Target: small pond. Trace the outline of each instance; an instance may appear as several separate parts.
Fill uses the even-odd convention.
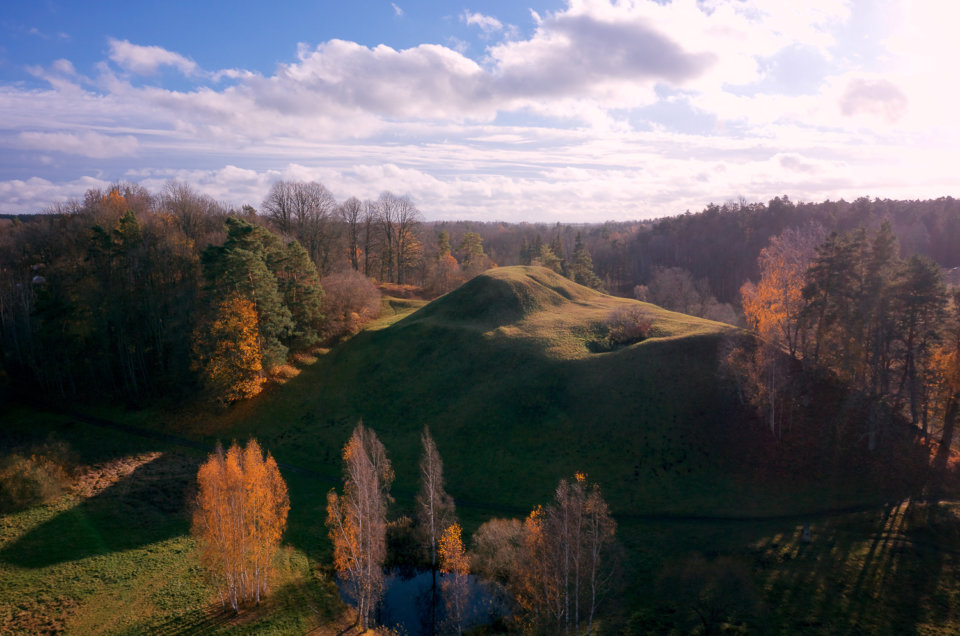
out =
[[[437,572],[435,589],[433,574],[429,571],[422,571],[405,574],[395,570],[385,576],[385,590],[379,611],[379,623],[408,636],[429,636],[435,633],[447,633],[451,630],[445,629],[446,613],[441,587],[443,575]],[[510,614],[510,601],[502,587],[470,574],[468,579],[469,599],[463,621],[464,630],[491,623]],[[353,605],[354,601],[345,585],[340,585],[341,598]],[[436,630],[432,629],[432,624],[436,624]]]

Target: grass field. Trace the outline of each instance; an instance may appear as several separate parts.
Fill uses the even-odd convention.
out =
[[[87,470],[79,488],[50,503],[0,517],[0,629],[135,633],[242,629],[296,633],[315,628],[333,631],[349,623],[329,578],[329,548],[323,523],[326,492],[340,480],[340,450],[359,418],[383,440],[396,470],[394,514],[409,513],[416,488],[420,430],[428,424],[444,460],[448,486],[468,533],[491,516],[523,516],[535,504],[547,502],[557,481],[580,469],[600,484],[618,522],[625,549],[626,585],[608,607],[608,631],[689,631],[697,626],[675,601],[691,591],[670,592],[660,573],[697,555],[741,575],[757,602],[740,612],[742,628],[763,633],[951,633],[959,628],[955,558],[960,548],[956,510],[948,505],[904,504],[827,517],[812,512],[856,503],[856,489],[826,488],[819,482],[758,481],[735,451],[747,428],[718,372],[717,349],[733,328],[590,291],[541,268],[504,268],[478,278],[430,304],[411,299],[386,299],[382,318],[351,340],[303,361],[299,371],[258,398],[221,413],[196,408],[132,410],[84,407],[84,413],[171,437],[159,439],[89,424],[78,417],[23,408],[3,414],[4,443],[11,446],[54,436],[69,443]],[[290,488],[292,507],[276,591],[266,605],[235,618],[224,614],[198,567],[187,514],[193,477],[204,452],[177,443],[177,438],[207,445],[253,436],[277,457]],[[590,353],[605,316],[624,303],[640,306],[653,326],[648,340],[609,353]],[[800,529],[805,520],[813,523],[813,541],[803,543]],[[730,574],[715,567],[700,579]]]

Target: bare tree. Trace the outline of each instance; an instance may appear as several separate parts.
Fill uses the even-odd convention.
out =
[[[363,227],[364,204],[354,196],[341,203],[337,210],[339,217],[345,226],[346,231],[347,245],[351,265],[354,271],[359,271],[359,258],[361,251],[361,235]]]
[[[418,517],[430,547],[431,565],[435,570],[437,566],[437,547],[440,535],[447,527],[456,521],[455,509],[453,499],[444,489],[443,465],[434,441],[430,433],[429,428],[425,427],[421,437],[423,453],[420,463],[421,484],[417,499]]]
[[[274,222],[280,231],[296,238],[306,249],[322,274],[328,269],[330,254],[330,245],[334,237],[329,220],[336,207],[336,201],[328,189],[318,182],[296,182],[278,181],[273,184],[262,205],[263,209]]]
[[[273,221],[280,231],[287,234],[291,234],[294,202],[292,192],[294,184],[284,181],[277,181],[272,186],[267,196],[262,203],[262,209]]]
[[[420,463],[421,484],[416,500],[420,527],[430,548],[432,583],[431,621],[435,627],[436,618],[433,612],[436,606],[437,581],[436,576],[438,565],[443,566],[438,560],[438,551],[442,535],[456,523],[454,501],[444,489],[443,465],[435,444],[427,426],[421,436],[423,451]],[[462,543],[459,543],[460,554],[458,558],[462,559]],[[459,542],[459,526],[457,526],[456,542]],[[457,574],[458,584],[462,582]],[[448,548],[453,549],[452,544]]]
[[[382,238],[382,266],[381,277],[400,284],[404,284],[406,269],[415,265],[422,253],[422,247],[417,233],[421,215],[408,196],[399,197],[389,192],[383,192],[375,204],[376,216]]]
[[[174,217],[179,224],[182,231],[198,245],[207,231],[207,222],[210,218],[224,215],[224,208],[211,197],[198,193],[189,184],[171,179],[163,187],[159,200],[160,208]]]
[[[332,489],[328,495],[327,523],[334,548],[334,564],[346,582],[357,603],[358,618],[364,630],[371,625],[374,611],[383,593],[383,564],[386,554],[386,512],[389,499],[389,488],[394,475],[383,445],[372,431],[359,423],[344,448],[344,495],[339,497]]]
[[[363,203],[362,217],[361,218],[363,242],[363,272],[365,277],[371,277],[371,266],[375,267],[377,262],[373,258],[373,253],[377,243],[377,204],[373,201],[368,200]]]

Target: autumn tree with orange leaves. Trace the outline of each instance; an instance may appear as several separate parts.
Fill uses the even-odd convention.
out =
[[[817,246],[823,241],[825,231],[820,225],[811,225],[801,229],[789,229],[772,239],[769,245],[761,251],[758,261],[761,275],[758,283],[747,282],[740,288],[745,318],[749,327],[758,334],[758,340],[753,347],[738,346],[731,350],[725,363],[740,385],[741,395],[766,416],[772,434],[779,439],[791,412],[793,393],[786,355],[802,357],[807,343],[807,334],[803,318],[807,303],[803,295],[807,272],[816,257]]]
[[[263,452],[255,439],[250,439],[243,450],[235,441],[225,453],[220,445],[197,472],[198,491],[192,529],[199,542],[202,561],[216,583],[222,603],[237,612],[243,603],[259,603],[268,592],[271,567],[274,555],[280,543],[290,506],[286,485],[272,456]]]
[[[227,404],[254,396],[259,393],[264,382],[262,359],[259,344],[259,333],[256,309],[253,302],[237,295],[232,295],[220,304],[209,322],[203,324],[195,331],[193,341],[194,360],[193,368],[198,371],[205,390],[212,399],[222,404]]]
[[[389,490],[394,474],[383,445],[372,431],[361,424],[357,426],[343,450],[344,472],[344,491],[342,496],[331,490],[327,498],[327,524],[334,549],[334,565],[347,585],[350,594],[357,603],[358,620],[364,630],[373,624],[374,611],[384,591],[383,564],[386,554],[386,513],[389,500]]]
[[[446,528],[440,536],[438,544],[439,566],[444,577],[441,585],[447,613],[447,621],[450,626],[458,635],[462,634],[464,616],[469,600],[469,586],[470,562],[463,545],[462,538],[462,530],[459,523],[453,523]]]
[[[522,555],[511,583],[521,612],[519,618],[525,623],[524,627],[533,631],[579,632],[584,623],[587,634],[592,633],[596,609],[613,571],[610,553],[613,547],[616,526],[597,484],[589,484],[584,473],[576,473],[573,483],[562,479],[556,490],[554,505],[535,508],[525,521]]]

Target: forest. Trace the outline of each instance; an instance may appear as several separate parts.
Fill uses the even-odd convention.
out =
[[[20,382],[19,390],[39,390],[65,397],[100,395],[138,401],[154,396],[193,395],[202,389],[227,401],[257,393],[260,379],[296,353],[352,333],[379,311],[379,299],[371,281],[416,286],[424,297],[436,297],[490,267],[537,263],[591,288],[655,303],[671,310],[745,326],[740,286],[761,279],[759,254],[773,238],[790,229],[813,228],[823,234],[878,228],[886,220],[897,257],[923,256],[947,272],[960,265],[960,202],[949,197],[930,201],[855,200],[801,205],[779,196],[766,204],[727,204],[652,222],[563,225],[425,221],[410,199],[387,192],[371,202],[351,198],[339,203],[321,183],[276,182],[258,210],[249,205],[233,210],[178,182],[169,182],[159,194],[127,182],[88,191],[81,201],[72,201],[40,215],[0,219],[0,333],[6,382]],[[230,366],[247,369],[246,380],[218,376],[226,333],[238,359]],[[255,303],[257,330],[247,329],[254,317],[244,299]]]
[[[82,504],[93,525],[113,517],[79,486],[112,462],[133,462],[128,478],[167,458],[178,458],[160,497],[155,525],[131,531],[136,548],[175,539],[200,597],[150,615],[190,631],[189,614],[228,631],[249,624],[290,632],[327,624],[342,628],[386,628],[386,593],[400,573],[431,573],[430,619],[421,633],[696,633],[793,631],[814,620],[821,633],[846,633],[854,613],[865,630],[886,633],[960,626],[952,609],[960,591],[951,581],[958,533],[956,423],[960,410],[960,203],[956,199],[796,203],[783,196],[764,203],[733,202],[659,220],[576,224],[427,221],[410,198],[385,192],[375,200],[337,199],[320,183],[278,181],[263,201],[233,209],[173,180],[157,193],[123,182],[35,215],[0,217],[0,443],[0,512],[9,520],[0,560],[26,591],[57,573],[25,574],[51,537],[42,529]],[[862,589],[876,531],[899,542],[872,589]],[[845,553],[834,562],[808,545],[810,520],[821,514],[820,533],[846,537]],[[869,607],[897,595],[897,567],[916,585],[916,614],[898,603],[868,619]],[[841,594],[842,604],[811,597],[776,606],[790,577],[815,582],[819,594]],[[0,614],[3,628],[38,629],[50,612],[41,605]],[[497,606],[485,624],[471,617],[479,584]],[[74,591],[63,611],[75,629],[89,592]],[[73,547],[58,565],[123,551]],[[742,544],[708,524],[747,523]],[[44,511],[58,515],[34,528],[30,519]],[[656,524],[690,523],[673,536]],[[903,565],[916,549],[923,569]],[[125,491],[113,484],[106,492],[124,502]]]

